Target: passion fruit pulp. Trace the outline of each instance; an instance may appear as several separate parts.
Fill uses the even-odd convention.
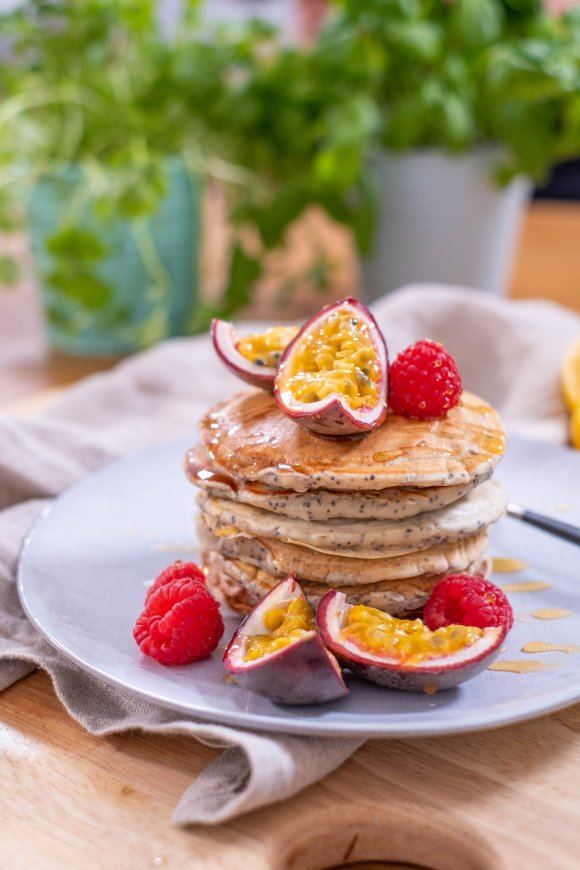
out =
[[[333,305],[325,307],[306,323],[286,349],[279,364],[274,386],[275,399],[281,409],[304,428],[314,433],[336,437],[358,434],[376,427],[384,420],[387,412],[388,372],[388,357],[384,339],[374,318],[368,309],[356,299],[348,297]]]
[[[272,391],[277,367],[285,349],[298,332],[297,326],[276,326],[259,333],[253,333],[241,338],[237,337],[234,325],[223,320],[213,319],[211,327],[212,341],[217,354],[229,370],[246,382]]]
[[[263,600],[244,620],[234,635],[224,654],[224,666],[241,686],[281,704],[298,705],[320,703],[336,699],[346,694],[348,690],[344,682],[337,660],[325,647],[316,626],[316,619],[300,585],[294,577],[290,576],[273,588]]]
[[[382,611],[361,605],[349,605],[344,594],[332,589],[320,602],[317,615],[317,623],[326,646],[349,668],[372,682],[394,689],[431,692],[451,688],[476,676],[488,666],[498,654],[507,632],[505,627],[479,629],[471,626],[453,625],[431,632],[420,619],[410,620],[397,619]]]
[[[316,621],[311,607],[303,598],[297,597],[266,612],[263,617],[265,629],[270,633],[261,635],[247,636],[245,642],[245,661],[253,661],[287,646],[295,640],[316,629]]]

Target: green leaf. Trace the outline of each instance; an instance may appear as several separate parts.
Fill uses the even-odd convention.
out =
[[[239,243],[235,243],[233,250],[230,265],[228,285],[220,307],[224,316],[230,315],[238,309],[250,303],[254,286],[262,273],[262,267],[258,260],[248,255]]]
[[[398,150],[411,148],[422,143],[425,139],[432,115],[432,109],[422,92],[416,95],[396,102],[386,115],[385,134],[384,132],[385,143],[390,147]]]
[[[0,285],[7,287],[14,285],[18,280],[20,274],[20,270],[18,264],[14,258],[3,254],[0,258]]]
[[[252,215],[263,242],[267,249],[271,249],[279,245],[283,242],[286,231],[291,224],[302,212],[309,203],[309,198],[303,186],[299,183],[284,185],[276,194],[273,200],[268,206],[256,209]],[[237,260],[244,252],[235,248],[231,265],[242,272],[247,265],[242,258],[238,264]]]
[[[323,150],[317,155],[314,165],[314,172],[318,180],[324,184],[330,184],[340,189],[350,188],[357,180],[361,172],[364,154],[356,144],[342,143]]]
[[[537,17],[543,13],[543,7],[542,0],[503,0],[504,4],[507,8],[509,13],[513,14],[514,17],[524,18],[522,19]]]
[[[109,303],[112,297],[112,288],[97,276],[91,273],[74,270],[69,270],[64,266],[55,270],[46,277],[46,281],[53,291],[76,303],[80,306],[91,311],[103,310]]]
[[[70,337],[76,336],[78,330],[75,320],[75,316],[72,312],[63,310],[61,306],[49,301],[45,308],[47,318],[51,326],[62,333]]]
[[[47,248],[54,255],[59,257],[93,261],[101,259],[108,252],[102,241],[92,233],[77,228],[69,227],[50,237],[47,242]]]
[[[143,349],[154,345],[168,337],[169,333],[167,311],[157,307],[149,316],[143,324],[141,324],[137,331],[137,338],[139,345]]]
[[[360,253],[367,254],[371,252],[379,202],[378,188],[373,182],[370,172],[366,172],[356,192],[356,200],[352,210],[351,223],[357,248]]]
[[[475,128],[475,120],[468,104],[457,95],[450,93],[445,96],[441,106],[442,123],[446,144],[453,149],[461,149],[467,146],[473,137]]]
[[[501,33],[504,17],[501,0],[457,0],[454,4],[450,23],[451,31],[456,38],[467,45],[483,45],[491,43],[498,39]]]
[[[251,302],[254,286],[262,273],[262,265],[260,261],[248,255],[243,249],[239,243],[235,243],[232,249],[228,279],[228,283],[222,298],[216,303],[210,303],[200,304],[194,312],[190,323],[189,332],[197,333],[207,330],[213,317],[229,318],[238,310]]]
[[[393,51],[400,52],[403,58],[427,62],[434,61],[441,52],[443,45],[443,33],[437,24],[428,21],[394,22],[386,21],[384,30],[387,46]]]

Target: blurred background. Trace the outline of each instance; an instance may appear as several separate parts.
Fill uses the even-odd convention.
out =
[[[443,282],[516,298],[547,298],[580,311],[580,4],[564,0],[287,0],[40,0],[25,2],[0,1],[0,406],[16,408],[32,394],[60,387],[170,336],[195,334],[206,329],[212,317],[292,321],[351,291],[370,301],[405,284],[420,281]]]

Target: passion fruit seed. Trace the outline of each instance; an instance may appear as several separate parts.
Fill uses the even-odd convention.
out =
[[[278,364],[287,346],[296,335],[298,328],[281,326],[268,329],[261,333],[256,333],[243,338],[238,338],[234,324],[215,318],[211,325],[211,336],[213,345],[217,355],[226,367],[237,377],[253,386],[269,391],[273,391]]]
[[[483,630],[471,626],[451,625],[432,632],[420,619],[410,620],[398,619],[383,611],[362,605],[354,605],[349,612],[345,624],[341,631],[342,640],[351,642],[372,653],[388,653],[405,663],[413,664],[457,652],[471,645],[483,636]]]
[[[319,402],[334,392],[344,396],[352,409],[375,406],[378,399],[379,368],[368,325],[364,320],[355,316],[346,308],[339,308],[328,316],[320,327],[307,333],[295,353],[285,386],[296,400],[305,403]]]
[[[245,661],[252,661],[263,657],[291,644],[294,640],[315,629],[316,625],[314,614],[308,603],[302,598],[295,598],[287,603],[271,609],[263,616],[263,624],[270,634],[253,635],[245,638]]]
[[[298,328],[294,326],[279,326],[268,329],[262,333],[250,334],[237,342],[236,347],[240,354],[248,361],[262,367],[275,368],[280,360],[282,353],[298,332]]]

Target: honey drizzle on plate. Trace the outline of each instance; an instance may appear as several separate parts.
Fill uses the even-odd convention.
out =
[[[580,645],[560,644],[554,644],[541,641],[530,641],[521,648],[521,651],[527,653],[538,653],[555,651],[569,654],[572,653],[580,653]]]
[[[539,609],[531,613],[534,618],[544,620],[552,620],[565,618],[573,615],[572,611],[559,608],[547,608],[543,609]]]
[[[487,670],[500,671],[520,674],[533,673],[558,667],[558,664],[549,664],[545,662],[536,660],[505,660],[492,663]]]
[[[551,588],[551,584],[545,581],[533,580],[528,581],[524,581],[513,583],[504,584],[501,588],[502,588],[504,592],[530,592],[543,590]]]
[[[492,573],[512,573],[522,571],[529,567],[527,563],[521,560],[513,559],[505,557],[492,557]]]

